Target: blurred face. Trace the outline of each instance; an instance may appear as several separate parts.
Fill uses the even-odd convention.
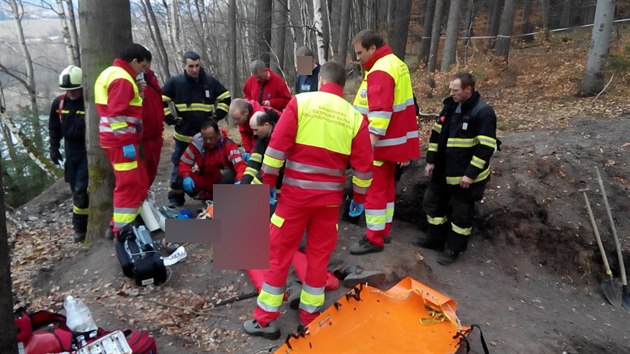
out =
[[[269,73],[265,70],[261,70],[252,74],[256,79],[256,80],[260,82],[264,82],[268,80],[269,77]]]
[[[357,56],[357,59],[362,65],[370,59],[374,52],[375,52],[376,48],[373,44],[370,48],[364,48],[361,43],[355,43],[354,46],[355,52]]]
[[[450,94],[454,101],[460,103],[465,101],[472,96],[472,87],[467,87],[464,89],[462,89],[461,84],[461,79],[456,79],[451,81],[449,85]]]
[[[186,61],[183,66],[185,71],[187,75],[193,78],[198,78],[200,73],[200,60],[192,60],[188,58],[187,57]]]
[[[144,71],[145,73],[149,73],[147,72],[150,71],[151,67],[151,62],[149,61],[147,61],[147,65]]]
[[[249,111],[246,109],[242,110],[238,110],[232,111],[230,112],[231,116],[235,122],[237,124],[242,126],[243,125],[247,124]]]
[[[204,147],[207,149],[214,149],[218,144],[219,140],[219,136],[218,132],[215,131],[213,127],[210,127],[205,129],[201,130],[201,132],[203,139]]]
[[[133,59],[129,64],[135,72],[136,75],[141,72],[144,72],[146,69],[150,64],[148,60],[144,60],[140,62],[139,63],[137,59]]]

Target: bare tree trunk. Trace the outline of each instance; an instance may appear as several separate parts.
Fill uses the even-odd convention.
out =
[[[455,61],[460,21],[461,6],[462,0],[452,0],[450,5],[445,42],[441,65],[441,71],[445,72],[449,71],[450,67]]]
[[[510,47],[514,16],[516,8],[516,0],[506,0],[503,12],[501,17],[501,21],[498,35],[496,43],[494,50],[495,55],[502,57],[507,61],[508,58]]]
[[[84,63],[83,70],[83,82],[86,113],[86,145],[88,160],[89,186],[90,202],[87,234],[85,242],[89,245],[96,239],[103,237],[112,216],[112,194],[114,183],[113,173],[110,162],[100,147],[98,129],[99,118],[96,111],[94,100],[93,84],[100,73],[111,64],[115,54],[121,52],[132,40],[130,7],[129,0],[112,0],[105,2],[98,0],[81,0],[79,4],[79,15],[81,30],[81,54]]]
[[[22,17],[24,13],[21,1],[13,0],[8,0],[10,5],[15,22],[21,49],[25,62],[26,70],[25,81],[26,85],[24,85],[28,93],[30,101],[31,124],[33,128],[33,135],[34,145],[41,150],[43,149],[43,141],[41,131],[41,126],[39,120],[39,111],[37,101],[37,94],[36,85],[34,77],[33,61],[25,39],[22,23]]]
[[[572,8],[573,2],[571,1],[563,1],[562,8],[562,10],[560,18],[560,27],[564,28],[570,26],[572,21],[571,22],[572,16]]]
[[[325,47],[323,35],[323,18],[321,0],[313,0],[314,16],[314,24],[316,32],[315,31],[316,44],[318,56],[319,63],[323,64],[326,62],[325,51]]]
[[[237,27],[237,9],[236,0],[229,0],[228,7],[228,17],[230,30],[229,31],[229,51],[230,55],[229,59],[230,63],[230,90],[233,97],[241,90],[238,87],[238,68],[237,61],[238,63],[237,50],[237,35],[236,31]],[[234,123],[230,122],[231,126]]]
[[[0,194],[0,353],[17,353],[18,351],[16,340],[16,330],[14,321],[12,284],[11,273],[11,260],[6,223],[4,192]],[[2,175],[0,172],[0,190],[4,191],[4,187],[2,179]],[[0,162],[0,171],[2,170],[1,161]]]
[[[175,53],[179,58],[183,53],[183,49],[182,44],[180,39],[179,10],[179,4],[178,0],[172,0],[172,4],[170,5],[167,4],[166,0],[163,0],[163,5],[167,12],[167,16],[166,23],[168,35],[172,46]]]
[[[158,23],[150,0],[144,0],[143,3],[146,9],[150,25],[152,26],[155,33],[155,44],[161,61],[158,66],[162,68],[161,71],[164,83],[170,79],[169,60],[168,55],[162,36],[160,28]]]
[[[79,43],[79,38],[76,19],[74,11],[74,6],[72,0],[65,0],[66,4],[67,14],[66,20],[67,19],[73,51],[74,61],[75,65],[81,66],[80,48]]]
[[[598,0],[595,15],[595,21],[593,26],[591,43],[586,66],[580,89],[581,95],[594,95],[600,92],[604,87],[603,73],[610,46],[610,42],[612,34],[612,26],[614,15],[616,0]]]
[[[441,24],[442,12],[444,4],[444,0],[436,0],[436,2],[433,21],[431,35],[431,42],[430,47],[429,58],[427,68],[427,72],[431,73],[431,72],[435,71],[439,42],[441,31]]]
[[[549,41],[549,30],[550,8],[550,0],[541,0],[542,10],[542,17],[543,37],[545,41]]]
[[[340,22],[340,31],[339,42],[338,57],[337,59],[340,64],[345,64],[346,57],[348,52],[349,36],[350,16],[352,4],[352,0],[343,0],[342,5],[341,17]]]
[[[343,1],[337,1],[327,0],[328,6],[327,11],[329,15],[329,26],[328,37],[330,38],[329,53],[328,58],[338,61],[339,53],[338,54],[339,45],[340,23]]]
[[[397,1],[394,9],[396,16],[393,17],[392,28],[392,32],[389,37],[389,43],[395,55],[404,61],[406,54],[406,47],[408,35],[412,1],[410,0],[400,0]]]
[[[386,24],[387,41],[391,43],[393,39],[394,35],[394,18],[396,10],[396,0],[386,0],[386,20],[385,24]]]
[[[532,4],[532,0],[523,0],[523,6],[521,32],[523,34],[525,34],[533,32],[534,28],[533,24],[531,22]],[[529,35],[522,38],[527,42],[530,42],[534,40],[534,35]]]
[[[427,0],[424,15],[424,20],[422,26],[422,35],[418,65],[426,65],[428,61],[430,48],[431,38],[431,34],[435,10],[436,0]]]
[[[264,61],[268,67],[270,64],[270,55],[271,33],[272,9],[272,0],[256,0],[256,18],[258,42],[258,49],[256,57]]]
[[[274,0],[273,7],[273,23],[272,28],[273,34],[271,39],[271,43],[273,50],[275,60],[272,60],[274,72],[281,72],[284,67],[285,49],[287,19],[288,15],[288,8],[286,5],[284,0]]]
[[[58,17],[60,21],[61,28],[61,32],[64,42],[66,50],[67,61],[72,64],[77,65],[74,61],[74,53],[73,44],[70,37],[70,31],[68,25],[64,7],[64,0],[56,0],[57,7],[56,12]]]
[[[488,9],[488,20],[486,32],[487,36],[493,37],[497,36],[498,31],[499,27],[499,21],[501,12],[501,8],[502,0],[489,0]],[[488,42],[488,48],[492,48],[495,44],[496,39],[490,39]]]

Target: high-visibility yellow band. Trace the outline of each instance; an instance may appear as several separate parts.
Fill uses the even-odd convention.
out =
[[[129,171],[137,168],[138,166],[138,161],[129,161],[131,162],[127,162],[117,163],[113,164],[113,169],[116,171]]]
[[[274,213],[271,218],[270,220],[271,224],[275,225],[276,227],[281,228],[283,225],[285,219],[281,217]]]
[[[364,180],[359,178],[355,176],[353,176],[352,179],[353,184],[354,184],[360,187],[366,188],[370,187],[372,180],[373,179]]]
[[[281,168],[283,165],[285,160],[283,160],[277,159],[266,154],[264,158],[264,164],[274,168]]]

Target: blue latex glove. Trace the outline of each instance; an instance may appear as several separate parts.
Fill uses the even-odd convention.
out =
[[[364,212],[364,206],[363,204],[359,204],[352,200],[350,204],[350,206],[348,214],[351,217],[356,217],[360,215]]]
[[[124,157],[125,157],[129,159],[135,159],[136,157],[136,153],[135,148],[133,144],[130,144],[122,147]]]
[[[183,179],[183,187],[184,191],[190,194],[192,194],[195,186],[193,179],[191,177],[187,177]]]
[[[276,196],[277,198],[276,190],[275,188],[271,188],[270,191],[270,205],[273,205],[277,203],[277,201]]]
[[[241,181],[236,181],[234,184],[236,185],[241,184]]]
[[[248,159],[249,160],[251,156],[250,153],[245,152],[241,154],[243,155],[242,156],[246,163],[247,161],[248,163]]]

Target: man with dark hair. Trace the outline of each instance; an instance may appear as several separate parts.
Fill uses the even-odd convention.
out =
[[[230,116],[238,126],[239,132],[241,136],[242,145],[246,153],[250,154],[254,148],[255,142],[254,133],[250,126],[250,120],[253,115],[258,112],[270,112],[271,115],[278,116],[280,113],[270,106],[263,106],[254,100],[250,100],[239,98],[235,98],[230,105],[229,112]]]
[[[490,159],[498,147],[499,142],[496,138],[496,115],[492,108],[481,100],[480,94],[475,90],[475,79],[470,73],[457,73],[452,77],[449,86],[451,96],[444,100],[444,106],[432,130],[426,160],[425,174],[431,178],[423,200],[423,206],[427,217],[428,227],[424,237],[419,237],[416,243],[419,247],[443,250],[437,259],[439,264],[448,265],[454,262],[460,253],[465,250],[472,231],[475,201],[482,199],[486,184],[490,177]],[[450,224],[447,213],[450,204]]]
[[[168,196],[170,206],[181,206],[184,202],[184,192],[178,177],[178,169],[180,158],[190,142],[193,136],[199,132],[203,122],[210,120],[219,121],[227,115],[231,99],[230,92],[217,80],[212,76],[206,73],[201,66],[199,54],[189,50],[183,56],[183,65],[184,73],[173,77],[166,83],[162,89],[164,99],[167,103],[164,109],[166,124],[175,125],[174,139],[175,145],[171,159],[173,166],[170,178],[170,185]],[[172,101],[173,105],[167,102]]]
[[[264,106],[270,106],[279,111],[283,110],[291,98],[289,89],[284,79],[265,66],[264,62],[260,60],[254,60],[250,65],[250,69],[252,76],[249,77],[244,86],[243,91],[243,98],[250,100],[254,100]]]
[[[328,262],[337,242],[337,220],[346,180],[345,168],[349,165],[353,168],[354,198],[361,203],[372,178],[372,152],[366,120],[343,98],[344,70],[340,63],[329,62],[322,66],[319,79],[320,91],[298,94],[288,104],[274,130],[263,160],[263,182],[274,189],[279,172],[284,165],[285,171],[282,189],[282,196],[271,219],[270,234],[270,268],[264,272],[264,279],[252,320],[245,321],[244,326],[245,333],[270,339],[279,339],[280,330],[273,321],[279,317],[289,268],[306,228],[307,238],[306,253],[307,269],[299,302],[301,325],[307,325],[318,316],[324,305]]]
[[[70,185],[73,196],[72,221],[74,229],[74,242],[82,242],[85,238],[87,227],[89,201],[87,188],[88,184],[88,178],[87,159],[85,139],[85,113],[82,84],[82,69],[71,64],[59,74],[59,89],[66,92],[58,97],[52,102],[49,118],[50,156],[54,164],[61,165],[63,159],[60,150],[60,141],[64,138],[64,149],[66,160],[64,166],[64,178]]]
[[[136,76],[147,68],[152,54],[142,45],[132,43],[114,60],[113,65],[104,70],[96,80],[94,90],[94,99],[100,119],[99,128],[100,144],[111,162],[115,176],[115,188],[113,194],[113,233],[117,238],[117,231],[127,223],[134,221],[139,211],[138,209],[146,197],[148,190],[148,178],[139,151],[140,131],[142,124],[142,102],[136,82]]]
[[[366,77],[359,88],[354,101],[355,108],[368,118],[371,142],[374,149],[374,179],[367,195],[365,206],[350,203],[350,216],[358,216],[365,209],[367,229],[365,237],[349,248],[350,254],[359,255],[382,251],[386,241],[391,239],[391,224],[393,219],[395,198],[395,177],[397,165],[406,166],[413,159],[420,157],[419,134],[410,75],[407,65],[394,55],[390,47],[386,45],[380,35],[372,30],[363,30],[352,40],[357,57],[366,72]]]
[[[236,144],[228,138],[226,132],[218,127],[217,123],[211,119],[203,122],[199,133],[195,135],[181,157],[178,172],[182,182],[184,190],[189,196],[207,200],[213,200],[213,184],[231,184],[243,177],[246,165]]]
[[[300,69],[298,63],[298,75],[296,76],[295,87],[295,93],[310,92],[317,91],[318,87],[318,79],[320,68],[321,67],[317,62],[314,57],[312,50],[307,47],[303,46],[296,49],[296,56],[299,62],[301,57],[310,58],[311,63],[312,67],[312,72],[310,75],[304,74],[300,74]]]

